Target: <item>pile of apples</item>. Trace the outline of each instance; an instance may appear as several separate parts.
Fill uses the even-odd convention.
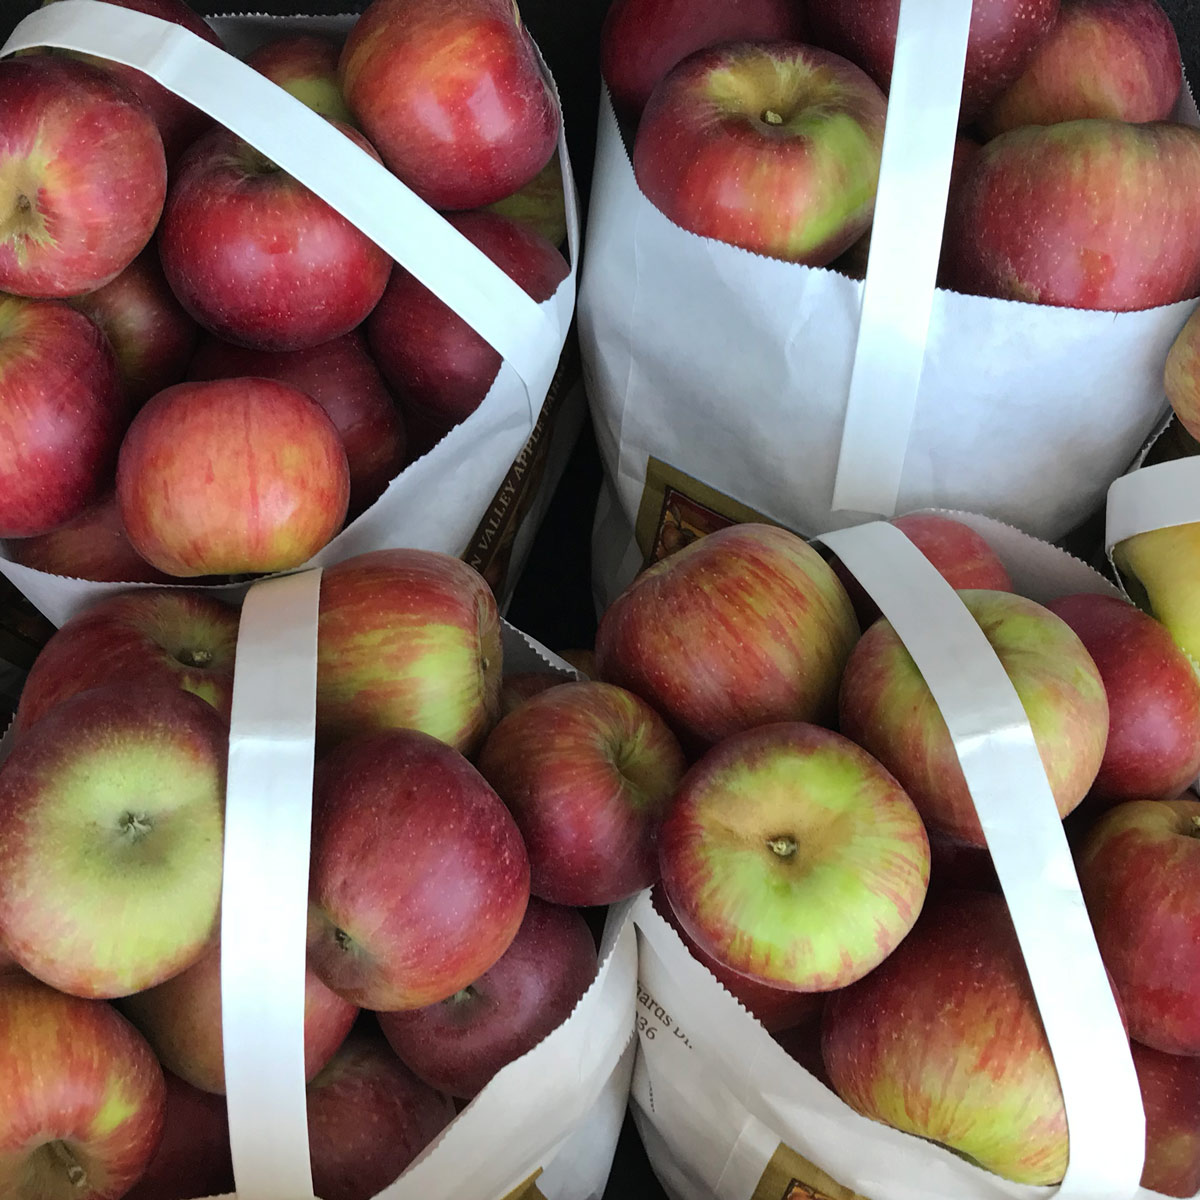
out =
[[[1200,294],[1200,130],[1170,120],[1181,91],[1181,63],[1176,35],[1157,0],[986,0],[973,6],[939,283],[962,293],[1107,312],[1146,309]],[[602,34],[601,65],[618,117],[636,130],[631,158],[640,189],[661,212],[687,230],[758,253],[862,277],[869,245],[900,0],[748,0],[736,5],[714,0],[614,0]]]
[[[47,572],[103,581],[150,582],[271,572],[301,565],[379,497],[394,477],[478,407],[500,368],[500,357],[471,328],[344,217],[258,151],[135,69],[69,54],[32,53],[0,62],[0,536],[11,559]],[[560,114],[531,40],[510,0],[374,0],[342,44],[314,36],[287,36],[258,48],[248,64],[307,104],[388,168],[539,302],[549,298],[569,272],[559,249],[566,227],[557,148]],[[182,0],[114,0],[117,5],[173,22],[218,46],[219,36]]]

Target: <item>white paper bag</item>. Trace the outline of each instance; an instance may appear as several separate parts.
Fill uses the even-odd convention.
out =
[[[96,0],[62,0],[22,20],[0,53],[48,45],[78,50],[138,67],[233,130],[324,198],[421,280],[504,356],[501,371],[481,406],[428,453],[405,468],[379,500],[344,529],[306,565],[327,565],[373,549],[410,545],[460,555],[473,551],[472,564],[486,568],[498,548],[509,555],[513,583],[545,505],[544,492],[557,481],[583,417],[582,391],[556,375],[572,319],[580,244],[578,204],[564,134],[558,146],[565,190],[571,272],[553,297],[540,305],[402,183],[312,111],[253,70],[180,26]],[[136,586],[71,580],[22,567],[0,552],[0,570],[56,625],[103,594]],[[353,16],[323,18],[239,16],[211,20],[233,53],[244,55],[264,40],[300,31],[345,35],[355,21]],[[524,481],[541,464],[543,497],[533,502],[532,512],[512,511]],[[561,437],[551,438],[550,417],[561,418]],[[543,414],[544,401],[554,390],[554,409]],[[509,520],[529,518],[519,532]],[[246,591],[234,584],[231,599]]]
[[[634,911],[639,937],[639,1053],[634,1076],[633,1111],[656,1172],[674,1200],[1028,1200],[1052,1194],[1110,1200],[1155,1195],[1138,1187],[1144,1149],[1144,1117],[1132,1060],[1082,900],[1063,829],[1020,702],[974,621],[928,561],[892,525],[873,523],[824,538],[890,619],[929,682],[951,729],[1018,935],[1063,1088],[1070,1133],[1070,1164],[1061,1189],[1012,1184],[936,1145],[859,1116],[805,1070],[697,962],[643,894]],[[1078,591],[1117,595],[1115,587],[1075,558],[990,519],[955,512],[949,514],[982,533],[1008,569],[1017,591],[1041,602]]]

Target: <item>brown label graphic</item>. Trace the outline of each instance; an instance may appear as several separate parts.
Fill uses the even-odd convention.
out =
[[[843,1186],[800,1154],[781,1143],[767,1166],[753,1195],[751,1200],[867,1200],[867,1198]]]
[[[536,1181],[542,1173],[542,1168],[538,1168],[532,1175],[507,1194],[500,1200],[547,1200],[536,1185]]]

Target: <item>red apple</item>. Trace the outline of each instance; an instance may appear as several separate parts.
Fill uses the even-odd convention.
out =
[[[4,550],[12,561],[33,569],[62,576],[99,582],[152,583],[170,583],[171,578],[142,559],[129,543],[120,515],[114,492],[110,492],[68,523],[46,533],[30,537],[11,539],[4,543]]]
[[[1100,767],[1108,732],[1108,706],[1101,676],[1082,642],[1062,619],[1034,601],[1002,591],[970,590],[957,593],[989,642],[1013,684],[1027,716],[1061,817],[1073,810],[1086,795]],[[850,657],[840,686],[840,730],[875,756],[901,782],[930,828],[977,847],[987,845],[944,718],[919,670],[888,620],[879,620],[863,635]]]
[[[857,241],[872,223],[887,103],[879,89],[857,66],[827,51],[789,42],[757,43],[732,43],[696,53],[677,65],[656,88],[643,112],[633,149],[633,166],[640,190],[668,218],[688,231],[771,257],[817,266],[826,266]]]
[[[230,1194],[235,1192],[226,1107],[222,1099],[192,1087],[169,1072],[164,1072],[166,1099],[162,1138],[147,1168],[121,1200],[185,1200]]]
[[[450,430],[471,415],[485,398],[501,366],[501,357],[482,337],[406,270],[397,265],[382,298],[365,325],[372,351],[384,375],[401,399],[414,456],[423,455]],[[538,302],[549,299],[570,271],[561,253],[537,232],[494,213],[474,212],[448,216],[449,222]]]
[[[821,1028],[824,1005],[828,994],[815,994],[810,998],[818,1003],[815,1010],[802,1021],[773,1035],[776,1043],[807,1072],[832,1091],[832,1086],[825,1070],[821,1052]]]
[[[401,1174],[431,1141],[455,1118],[454,1102],[420,1082],[394,1055],[377,1032],[357,1029],[307,1090],[307,1108],[314,1193],[324,1200],[370,1200]]]
[[[339,43],[331,38],[310,34],[296,34],[275,39],[262,45],[246,58],[247,64],[321,115],[346,124],[353,124],[353,117],[343,97],[338,76]]]
[[[1192,664],[1163,625],[1121,598],[1089,594],[1062,597],[1048,606],[1076,632],[1098,668],[1106,690],[1110,717],[1106,750],[1091,792],[1100,800],[1175,799],[1200,775],[1200,680]]]
[[[123,683],[132,688],[176,687],[199,696],[229,721],[239,616],[236,610],[203,593],[181,589],[140,589],[103,598],[59,627],[43,647],[28,674],[13,724],[13,733],[21,735],[57,706],[79,693],[108,684]]]
[[[150,987],[186,969],[203,954],[216,923],[221,891],[226,725],[210,705],[178,688],[161,686],[130,687],[123,682],[91,689],[61,703],[24,734],[0,769],[0,942],[25,971],[63,992],[90,998],[117,998]]]
[[[308,945],[313,967],[327,985],[352,1002],[381,1011],[422,1007],[448,998],[485,974],[513,942],[529,900],[529,862],[514,820],[480,774],[458,752],[429,735],[412,730],[392,730],[350,740],[320,761],[315,784]]]
[[[990,853],[986,848],[963,841],[944,833],[929,831],[931,859],[930,889],[965,889],[1003,894]]]
[[[67,57],[31,56],[0,62],[0,291],[34,298],[64,298],[99,288],[122,272],[148,243],[162,212],[166,186],[166,168],[161,139],[150,116],[130,93],[97,68]]]
[[[136,408],[156,393],[182,380],[197,343],[198,329],[170,291],[155,250],[147,250],[117,277],[102,288],[73,299],[70,304],[91,318],[110,340],[128,397]]]
[[[267,350],[295,350],[314,346],[349,332],[366,318],[381,297],[393,264],[389,256],[346,218],[253,147],[229,131],[219,127],[191,146],[176,168],[159,229],[158,244],[165,275],[181,304],[199,324],[225,341]],[[377,158],[366,140],[348,125],[333,123],[361,149]]]
[[[1142,1187],[1165,1195],[1189,1199],[1200,1193],[1200,1058],[1165,1054],[1133,1042],[1131,1048],[1146,1116],[1146,1160],[1141,1182]]]
[[[1021,75],[992,105],[980,122],[989,137],[1025,125],[1045,125],[1086,118],[1108,118],[1135,123],[1166,120],[1171,116],[1180,91],[1182,76],[1179,44],[1169,17],[1156,0],[1062,0],[1056,23],[1038,45]]]
[[[1141,125],[1098,119],[1014,129],[986,143],[950,192],[942,265],[946,285],[963,292],[1042,304],[1108,311],[1144,309],[1195,297],[1200,291],[1200,130],[1167,122]]]
[[[122,389],[114,355],[104,335],[91,320],[58,302],[37,303],[0,295],[0,535],[7,538],[36,536],[68,523],[98,498],[110,479],[119,443],[129,419],[129,406]]]
[[[379,1014],[379,1023],[391,1047],[416,1076],[431,1087],[462,1099],[474,1098],[501,1068],[528,1052],[569,1017],[597,974],[597,953],[590,929],[580,913],[532,898],[512,945],[484,975],[442,1002],[422,1009]]]
[[[389,168],[422,198],[438,210],[476,209],[512,194],[533,179],[546,164],[558,141],[560,118],[553,94],[543,78],[535,48],[511,0],[372,0],[352,29],[339,62],[345,100]]]
[[[877,1121],[945,1145],[997,1175],[1017,1183],[1052,1184],[1062,1179],[1068,1156],[1067,1124],[1057,1073],[1006,904],[1000,896],[964,891],[933,896],[912,933],[876,971],[828,999],[823,1019],[822,1048],[824,1064],[835,1091],[851,1108]]]
[[[226,1093],[222,1026],[219,942],[214,941],[200,958],[186,970],[159,985],[122,1000],[119,1007],[142,1032],[164,1066],[193,1087],[214,1095]],[[305,1076],[309,1081],[325,1066],[348,1035],[359,1009],[327,988],[310,967],[305,976],[304,1036]]]
[[[0,1107],[0,1193],[13,1200],[113,1200],[129,1190],[150,1161],[162,1133],[165,1098],[163,1075],[150,1050],[133,1028],[106,1003],[64,996],[24,975],[0,975],[0,1059],[4,1064],[4,1103]]]
[[[138,412],[120,448],[117,473],[117,500],[129,540],[139,555],[164,572],[179,577],[278,571],[302,565],[342,528],[350,496],[347,457],[337,430],[321,406],[297,388],[270,380],[253,378],[176,385],[156,395]]]
[[[479,574],[459,559],[423,549],[394,549],[360,555],[329,567],[322,577],[318,639],[317,730],[325,745],[355,733],[396,728],[414,728],[437,737],[465,754],[473,753],[496,720],[502,665],[499,617],[495,597]]]
[[[980,0],[972,6],[959,120],[968,124],[991,100],[1018,78],[1055,22],[1060,0]],[[886,92],[890,87],[900,4],[900,0],[841,0],[837,3],[813,3],[807,9],[811,40],[858,63]]]
[[[595,647],[598,675],[643,697],[691,743],[708,744],[741,730],[777,720],[832,720],[841,673],[859,632],[846,591],[820,555],[799,537],[774,525],[734,525],[703,537],[644,571],[611,605],[600,621]]]
[[[721,0],[699,4],[685,0],[617,0],[609,7],[600,34],[600,68],[618,116],[636,122],[658,82],[681,60],[697,51],[728,41],[803,41],[804,24],[801,0]]]
[[[1131,1037],[1165,1053],[1200,1056],[1200,801],[1183,799],[1163,802],[1134,800],[1111,809],[1091,830],[1077,856],[1078,875],[1101,953],[1125,1008]]]
[[[668,804],[687,764],[678,741],[655,711],[631,692],[606,682],[566,682],[530,698],[501,720],[485,741],[478,760],[479,770],[512,812],[529,853],[532,895],[559,905],[600,906],[618,902],[653,884],[658,878],[657,835]]]
[[[404,423],[395,402],[369,354],[363,334],[355,331],[307,350],[275,352],[247,349],[209,338],[202,343],[188,370],[189,380],[204,381],[252,376],[273,379],[299,389],[320,404],[335,425],[345,447],[350,477],[350,514],[357,515],[374,503],[404,466],[407,449]]]
[[[705,952],[726,966],[763,984],[806,992],[830,991],[859,979],[886,958],[913,927],[927,892],[930,864],[928,838],[913,803],[879,763],[839,734],[799,722],[778,722],[733,735],[714,747],[687,773],[677,791],[658,838],[663,887],[680,924]]]

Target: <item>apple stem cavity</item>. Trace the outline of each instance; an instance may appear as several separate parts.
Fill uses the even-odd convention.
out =
[[[49,1143],[49,1149],[52,1155],[65,1170],[68,1180],[77,1191],[82,1191],[88,1188],[88,1178],[85,1170],[65,1142],[58,1140]]]
[[[769,839],[766,843],[770,851],[782,859],[789,859],[794,856],[798,848],[795,838],[789,835],[782,835]]]

